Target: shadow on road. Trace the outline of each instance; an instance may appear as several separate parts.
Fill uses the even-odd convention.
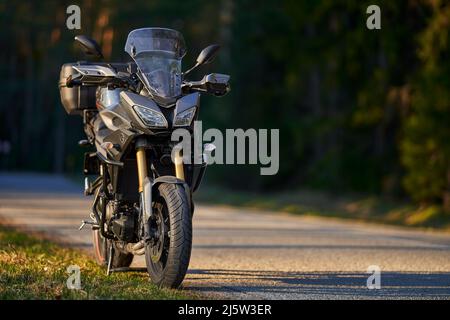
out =
[[[448,299],[450,295],[450,273],[429,273],[381,272],[381,289],[368,290],[366,281],[370,274],[345,272],[292,272],[237,270],[204,270],[196,269],[189,271],[189,288],[201,291],[238,292],[255,298],[260,294],[273,294],[275,299],[279,294],[281,299],[288,292],[291,298],[293,293],[299,300],[304,297],[310,299],[314,297],[318,298],[322,296],[327,299],[351,299],[356,296],[369,299],[386,298],[395,298]],[[216,287],[206,287],[196,284],[207,279],[221,283]]]
[[[304,249],[348,250],[354,250],[358,249],[363,250],[395,250],[418,251],[422,250],[435,251],[445,251],[449,250],[449,246],[432,247],[423,245],[424,246],[398,246],[388,245],[384,246],[376,245],[340,245],[315,245],[307,244],[309,245],[297,244],[228,244],[213,245],[195,245],[195,249],[213,249],[217,250],[230,249],[250,249],[254,250],[275,249],[291,249],[295,250]]]

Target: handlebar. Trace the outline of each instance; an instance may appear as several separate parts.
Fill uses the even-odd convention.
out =
[[[83,77],[80,73],[75,75],[69,75],[66,80],[66,86],[70,88],[76,86],[102,86],[100,85],[108,86],[112,86],[115,88],[122,88],[133,89],[134,85],[131,79],[129,80],[125,78],[109,77],[95,77],[91,78],[87,77]]]
[[[202,80],[198,81],[187,81],[182,84],[182,90],[187,93],[192,92],[204,92],[212,94],[216,96],[222,96],[230,91],[230,87],[229,82],[230,76],[223,74],[216,74],[212,73],[214,74],[209,74],[205,76]]]
[[[116,88],[123,88],[130,89],[134,91],[138,91],[139,85],[137,84],[136,75],[125,75],[117,77],[118,76],[98,76],[92,77],[80,74],[76,74],[74,75],[70,75],[66,80],[66,86],[70,88],[76,86],[106,86]],[[203,92],[212,94],[216,96],[222,96],[228,93],[230,89],[229,81],[230,75],[212,73],[205,76],[199,81],[185,81],[182,85],[182,90],[184,93],[197,92]]]

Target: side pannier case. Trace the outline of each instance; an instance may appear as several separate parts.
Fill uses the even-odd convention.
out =
[[[66,80],[69,75],[73,75],[77,73],[72,67],[73,66],[80,65],[80,63],[67,63],[62,66],[60,74],[59,85],[60,95],[61,101],[66,111],[70,115],[82,115],[84,109],[96,109],[96,91],[97,87],[93,86],[75,86],[69,89],[66,84]]]

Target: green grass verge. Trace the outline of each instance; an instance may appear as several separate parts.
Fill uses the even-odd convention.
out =
[[[411,204],[373,196],[355,195],[338,195],[322,192],[306,190],[262,194],[228,190],[214,186],[203,186],[195,196],[194,200],[205,203],[227,205],[265,210],[280,211],[299,215],[332,217],[412,227],[441,229],[450,230],[450,215],[445,213],[439,206],[415,206]]]
[[[160,289],[149,282],[148,274],[143,273],[119,273],[106,276],[105,269],[100,267],[86,254],[76,249],[66,248],[48,241],[0,225],[0,299],[191,299],[197,297],[192,294],[178,290]],[[81,290],[71,290],[67,288],[67,280],[70,275],[66,269],[71,265],[76,265],[80,267],[81,275]]]

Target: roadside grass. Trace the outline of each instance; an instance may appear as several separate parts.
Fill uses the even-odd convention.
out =
[[[250,208],[271,211],[279,211],[306,216],[317,216],[339,218],[417,228],[428,229],[436,229],[450,231],[450,214],[444,212],[440,207],[435,205],[419,206],[406,202],[369,195],[347,194],[334,194],[321,191],[309,190],[302,190],[262,193],[231,190],[216,185],[204,183],[194,195],[194,200],[200,202],[211,204]],[[81,176],[74,175],[68,178],[78,183],[82,180]]]
[[[146,300],[155,299],[193,299],[197,298],[194,294],[177,290],[161,289],[149,282],[148,275],[144,273],[116,273],[106,276],[104,269],[99,266],[86,254],[73,248],[66,248],[39,237],[30,236],[22,232],[0,225],[0,299],[142,299]],[[66,269],[71,265],[76,265],[80,267],[81,281],[81,290],[68,290],[66,283],[69,276]]]
[[[450,230],[450,216],[437,206],[415,206],[411,204],[387,199],[379,197],[349,194],[345,195],[337,195],[318,191],[302,190],[287,192],[276,192],[264,194],[229,190],[220,187],[207,185],[200,189],[193,200],[205,203],[227,205],[273,211],[279,211],[306,216],[318,216],[348,219],[411,227]]]

